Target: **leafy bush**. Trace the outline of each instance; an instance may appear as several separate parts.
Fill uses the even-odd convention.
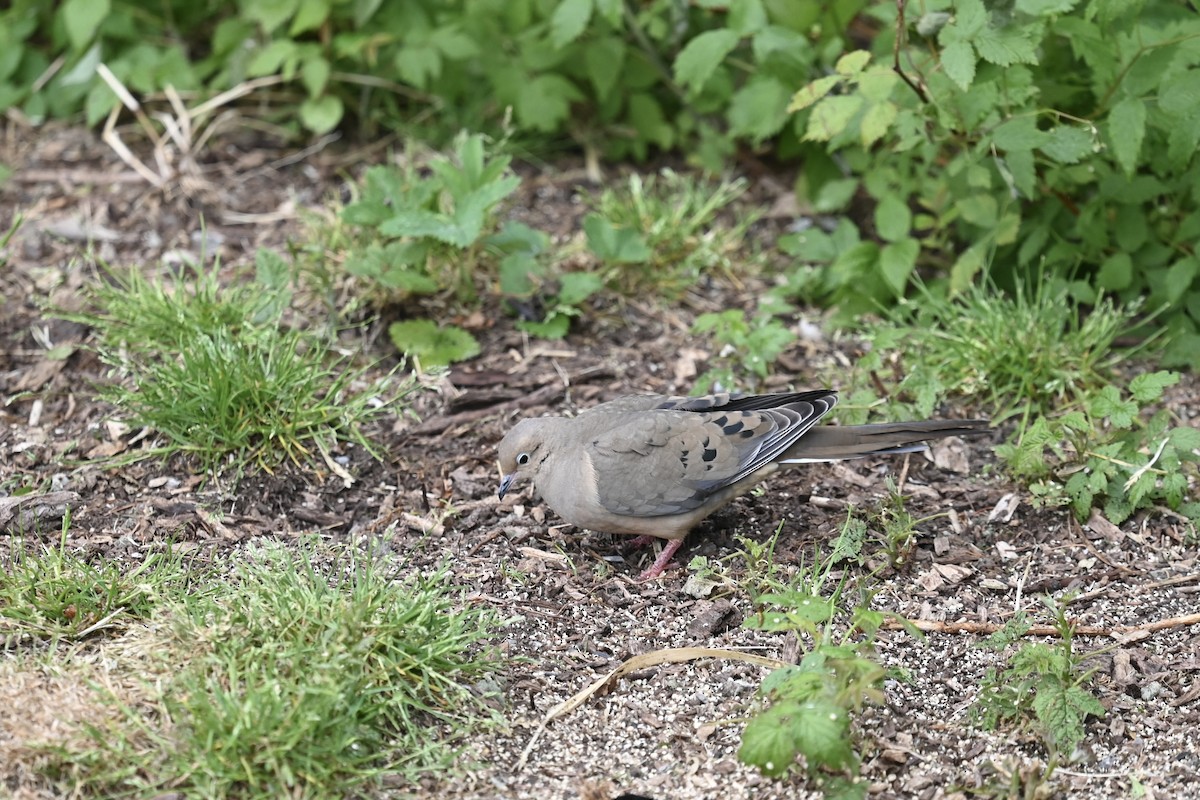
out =
[[[805,140],[823,143],[824,154],[809,160],[802,188],[817,211],[831,213],[867,206],[857,220],[796,234],[786,245],[800,260],[817,266],[803,283],[814,298],[838,304],[847,319],[903,296],[918,270],[943,277],[950,291],[962,291],[985,269],[999,285],[1012,290],[1041,274],[1076,303],[1093,304],[1104,292],[1123,302],[1145,296],[1148,310],[1170,309],[1163,318],[1171,332],[1167,363],[1200,365],[1200,260],[1193,246],[1200,231],[1196,154],[1200,136],[1200,19],[1186,7],[1166,0],[1133,1],[1023,0],[988,8],[979,0],[943,0],[922,6],[924,16],[912,22],[898,18],[896,3],[874,3],[867,12],[885,27],[870,49],[841,55],[833,72],[807,84],[794,97],[790,108],[801,113]],[[904,76],[892,70],[895,51]]]

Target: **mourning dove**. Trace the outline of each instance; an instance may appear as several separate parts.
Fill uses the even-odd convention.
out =
[[[813,427],[838,402],[835,390],[746,395],[722,393],[703,397],[632,396],[599,405],[574,418],[548,417],[523,419],[503,438],[498,447],[502,476],[498,493],[502,499],[517,478],[528,477],[547,505],[568,523],[596,531],[662,538],[669,541],[656,561],[640,576],[642,580],[659,576],[681,545],[685,535],[698,523],[784,465],[842,460],[881,454],[911,453],[927,449],[924,440],[986,433],[988,423],[983,420],[937,420],[838,427]]]

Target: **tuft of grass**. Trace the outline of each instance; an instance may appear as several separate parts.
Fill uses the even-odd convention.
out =
[[[149,696],[131,707],[113,694],[108,699],[121,713],[103,725],[87,728],[84,744],[71,740],[42,771],[69,795],[85,797],[138,797],[169,793],[198,798],[316,798],[357,796],[383,783],[413,781],[429,771],[448,768],[456,755],[452,745],[469,729],[485,721],[484,697],[470,685],[501,664],[484,642],[499,622],[491,611],[464,605],[444,567],[427,575],[401,575],[372,556],[335,556],[330,564],[311,545],[296,549],[275,544],[253,547],[224,578],[205,581],[205,588],[161,604],[150,631],[155,644],[139,653]]]
[[[633,259],[606,258],[605,281],[615,289],[629,295],[647,293],[677,296],[704,274],[716,271],[732,274],[744,254],[746,233],[757,218],[757,213],[738,213],[732,224],[719,224],[718,216],[746,192],[747,182],[742,179],[713,182],[665,170],[657,176],[632,175],[626,185],[604,191],[594,203],[595,215],[614,231],[636,233],[641,248],[625,247],[626,252],[637,248],[645,257]]]
[[[928,415],[939,398],[948,391],[993,407],[996,422],[1018,414],[1027,420],[1031,415],[1078,404],[1110,381],[1112,369],[1133,353],[1114,348],[1118,339],[1133,329],[1140,309],[1137,304],[1120,305],[1103,298],[1089,312],[1070,302],[1065,292],[1053,292],[1043,286],[1009,295],[978,283],[950,298],[925,291],[917,301],[898,308],[887,321],[871,326],[865,334],[876,349],[859,363],[870,371],[883,371],[882,352],[900,350],[905,355],[897,388],[915,400],[916,413]]]
[[[25,541],[13,541],[6,558],[0,560],[0,643],[7,649],[26,639],[49,640],[82,638],[103,629],[123,628],[128,621],[147,619],[162,596],[185,585],[186,575],[181,559],[170,551],[151,553],[132,570],[122,571],[118,565],[108,561],[92,564],[68,548],[69,514],[64,520],[61,535],[56,545],[43,545],[32,551]]]
[[[91,288],[94,312],[66,316],[94,327],[100,357],[118,380],[102,389],[103,396],[130,416],[133,424],[153,429],[166,440],[159,454],[188,453],[198,458],[204,470],[215,472],[228,460],[239,474],[252,461],[267,470],[287,459],[299,463],[326,461],[333,440],[352,441],[376,456],[376,451],[362,429],[387,408],[389,390],[402,397],[413,384],[392,385],[391,374],[379,382],[367,382],[366,369],[352,366],[347,358],[335,355],[325,339],[281,326],[286,297],[250,282],[221,287],[215,268],[199,271],[190,285],[149,281],[138,270],[105,274],[108,279]]]

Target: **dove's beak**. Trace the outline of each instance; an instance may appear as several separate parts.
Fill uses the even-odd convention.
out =
[[[501,500],[505,496],[516,476],[516,472],[503,476],[498,489],[498,496]]]

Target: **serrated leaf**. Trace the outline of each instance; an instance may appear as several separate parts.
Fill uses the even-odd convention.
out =
[[[909,279],[915,266],[920,246],[916,239],[910,238],[887,244],[880,250],[879,263],[882,274],[885,280],[897,297],[903,296]]]
[[[330,0],[300,0],[288,32],[289,37],[295,38],[302,33],[319,28],[328,19],[330,12]]]
[[[616,37],[610,36],[588,42],[584,50],[584,62],[587,74],[595,89],[597,98],[602,101],[607,98],[622,74],[627,49],[624,43]]]
[[[1017,0],[1016,5],[1017,10],[1032,16],[1046,16],[1066,14],[1072,10],[1079,0]]]
[[[693,92],[697,92],[701,89],[724,59],[737,45],[740,40],[738,33],[728,29],[718,29],[703,32],[694,38],[681,50],[674,63],[674,76],[676,81]]]
[[[1040,147],[1048,141],[1049,137],[1047,133],[1042,131],[1037,128],[1036,120],[1031,116],[1023,116],[1010,119],[996,127],[992,134],[992,142],[1002,150],[1029,150]]]
[[[1170,441],[1175,448],[1182,453],[1186,453],[1195,455],[1196,451],[1200,450],[1200,429],[1188,427],[1176,427],[1171,430],[1170,434]]]
[[[1075,164],[1091,153],[1095,143],[1092,129],[1088,127],[1061,125],[1047,132],[1046,139],[1036,146],[1052,159],[1064,164]]]
[[[999,29],[986,27],[971,41],[980,58],[990,63],[1005,67],[1020,63],[1036,63],[1037,59],[1035,43],[1019,27]]]
[[[1130,393],[1135,402],[1145,404],[1154,402],[1160,399],[1166,387],[1178,384],[1180,380],[1180,375],[1174,372],[1161,370],[1151,373],[1144,373],[1134,377],[1130,382],[1129,387]],[[1196,431],[1198,439],[1200,439],[1200,431]]]
[[[759,74],[753,77],[733,96],[727,112],[731,134],[738,136],[744,136],[758,143],[778,133],[787,120],[786,108],[791,88],[774,77]]]
[[[1196,277],[1200,272],[1200,257],[1192,254],[1176,261],[1166,270],[1163,280],[1163,288],[1167,302],[1173,305],[1177,303],[1189,292]]]
[[[499,287],[502,294],[512,297],[527,297],[531,296],[535,288],[534,278],[542,272],[540,262],[528,252],[514,252],[501,259],[499,266]]]
[[[299,118],[304,127],[316,134],[321,135],[330,131],[340,123],[344,112],[343,104],[340,98],[332,95],[325,95],[320,97],[308,98],[299,105]]]
[[[974,37],[987,26],[987,10],[982,0],[957,0],[954,4],[954,15],[953,22],[941,31],[945,34],[949,31],[954,35],[969,39]]]
[[[961,253],[951,268],[950,279],[950,288],[952,293],[961,292],[971,285],[975,276],[984,265],[984,259],[987,248],[982,242],[977,242]]]
[[[864,147],[868,148],[883,137],[896,119],[898,112],[898,107],[890,102],[882,102],[869,105],[863,116],[860,127],[860,137]]]
[[[1111,110],[1106,121],[1106,127],[1115,159],[1127,178],[1131,179],[1137,170],[1138,158],[1145,135],[1146,107],[1143,99],[1130,97],[1122,99]]]
[[[974,80],[976,72],[976,55],[974,49],[968,41],[957,41],[949,44],[941,50],[940,58],[941,64],[946,74],[961,90],[965,91],[969,89]]]
[[[445,365],[474,357],[481,352],[480,345],[470,333],[455,326],[440,326],[430,320],[418,319],[392,323],[388,329],[389,337],[394,345],[404,354],[419,360],[422,368]]]
[[[1096,417],[1107,417],[1115,427],[1122,429],[1129,429],[1137,415],[1138,409],[1134,401],[1122,399],[1119,391],[1115,386],[1109,385],[1102,388],[1098,394],[1093,396],[1089,404],[1089,412]]]
[[[541,132],[553,132],[569,116],[570,102],[581,99],[582,95],[570,81],[558,74],[543,74],[524,83],[519,90],[516,105],[516,114],[521,123]]]
[[[800,703],[778,702],[749,721],[744,730],[738,756],[743,763],[758,767],[763,774],[773,777],[784,776],[794,763],[799,752],[795,737],[791,729],[791,722],[800,707]]]
[[[590,248],[601,260],[612,263],[643,263],[651,259],[652,253],[641,234],[632,228],[616,227],[599,215],[591,214],[584,219],[583,226]]]
[[[468,34],[462,31],[458,25],[447,25],[434,30],[429,37],[429,44],[435,48],[448,59],[457,61],[475,57],[481,54],[480,48],[474,39]]]
[[[550,19],[550,36],[552,45],[558,50],[577,39],[587,27],[593,12],[593,0],[560,0]]]
[[[386,236],[399,237],[405,236],[414,237],[429,237],[462,248],[469,246],[473,240],[464,236],[464,232],[450,219],[441,214],[436,214],[423,209],[408,209],[390,218],[379,225],[380,232]]]
[[[892,191],[882,197],[875,209],[874,218],[876,230],[883,239],[890,242],[899,241],[909,236],[912,222],[912,213],[904,199]]]
[[[1097,285],[1103,289],[1117,291],[1127,288],[1132,282],[1133,276],[1133,262],[1131,256],[1124,252],[1118,252],[1106,259],[1102,264],[1096,278]]]
[[[574,272],[563,274],[560,278],[560,286],[558,298],[560,304],[568,306],[577,306],[603,288],[604,283],[600,276],[593,273]]]
[[[394,65],[401,79],[418,88],[424,89],[428,87],[431,80],[435,79],[441,74],[442,64],[442,54],[435,48],[429,45],[421,44],[412,44],[398,49],[393,60]]]
[[[543,339],[562,339],[568,334],[571,316],[559,313],[553,313],[545,320],[540,322],[529,320],[520,320],[516,321],[516,327],[521,330]]]
[[[856,95],[825,96],[811,111],[804,139],[816,141],[827,141],[843,133],[852,118],[861,108],[863,104],[862,98]]]
[[[804,109],[815,103],[829,93],[838,83],[840,79],[836,76],[824,76],[808,84],[795,92],[787,108],[789,113]]]
[[[111,11],[111,0],[65,0],[59,11],[59,17],[65,29],[72,48],[77,52],[82,51],[92,42],[101,24]]]
[[[865,67],[870,61],[871,55],[868,50],[854,50],[845,54],[839,58],[835,65],[835,72],[841,75],[850,77],[862,72]]]

